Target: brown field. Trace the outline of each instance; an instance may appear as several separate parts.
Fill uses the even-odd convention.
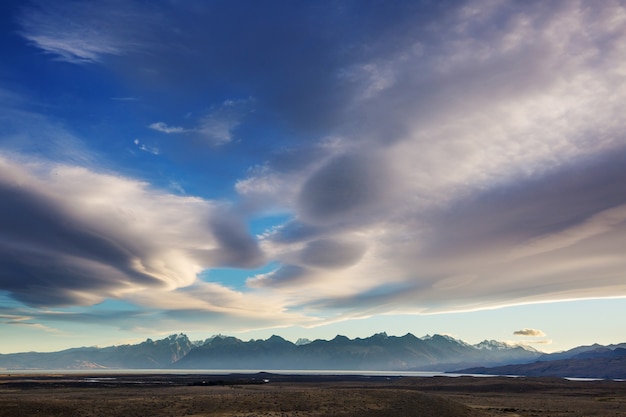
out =
[[[376,416],[380,417],[415,416],[425,417],[518,416],[626,416],[626,382],[602,381],[571,381],[547,378],[402,377],[322,376],[296,376],[261,374],[248,375],[84,375],[0,375],[0,417],[41,416],[88,417],[131,416],[184,416],[261,417]]]

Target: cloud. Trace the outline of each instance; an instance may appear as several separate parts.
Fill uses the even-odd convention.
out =
[[[514,331],[513,335],[526,336],[538,337],[542,337],[546,336],[544,332],[540,330],[536,329],[526,328],[525,329]]]
[[[188,130],[182,127],[178,126],[169,126],[166,124],[162,122],[156,122],[149,125],[149,129],[150,128],[157,131],[168,134],[177,133],[183,133],[188,131]]]
[[[326,222],[342,219],[349,219],[354,216],[359,217],[368,216],[388,200],[393,189],[394,178],[386,160],[378,155],[355,153],[336,156],[310,176],[304,184],[298,197],[299,212],[304,219],[313,223]]]
[[[40,155],[53,160],[75,164],[91,164],[97,159],[95,153],[90,149],[63,123],[31,109],[40,108],[41,104],[12,89],[5,89],[0,84],[0,151],[10,151],[18,160],[23,155]]]
[[[353,265],[358,262],[363,255],[366,249],[366,245],[360,242],[341,240],[320,239],[308,243],[301,253],[301,261],[305,264],[316,267],[333,269],[338,268],[344,268]]]
[[[624,134],[626,54],[626,10],[621,2],[526,2],[519,4],[485,1],[449,2],[435,8],[418,2],[346,3],[342,7],[294,6],[285,1],[282,14],[262,4],[251,4],[244,15],[237,6],[186,4],[170,15],[164,2],[128,23],[139,3],[113,8],[99,4],[60,11],[49,5],[24,10],[21,35],[66,61],[100,63],[143,86],[190,92],[230,89],[252,95],[265,123],[286,126],[290,137],[257,158],[258,165],[234,185],[242,207],[223,209],[218,203],[160,193],[137,181],[64,166],[58,182],[46,167],[5,163],[9,179],[21,172],[20,188],[4,186],[8,219],[24,226],[27,233],[0,239],[7,262],[0,283],[18,299],[31,304],[91,303],[106,297],[133,296],[154,304],[145,288],[166,288],[177,297],[171,308],[208,309],[187,287],[223,303],[224,316],[250,300],[225,288],[198,286],[194,275],[210,266],[253,267],[268,259],[281,264],[274,271],[247,279],[249,294],[272,294],[267,317],[299,311],[311,318],[363,317],[374,314],[467,311],[516,304],[591,297],[625,296],[626,196],[626,138]],[[155,121],[151,129],[217,145],[234,142],[253,106],[247,101],[225,101],[207,110],[187,126]],[[253,218],[274,210],[289,214],[290,221],[255,240],[249,234],[241,212]],[[32,279],[17,281],[13,272],[26,271]],[[169,16],[168,25],[159,25],[158,15]],[[36,228],[15,213],[29,214]],[[230,25],[234,16],[242,26]]]
[[[626,91],[623,87],[624,51],[619,45],[626,40],[626,9],[615,1],[596,8],[584,8],[583,3],[529,4],[517,9],[503,3],[474,1],[448,11],[427,30],[399,26],[366,47],[368,52],[335,73],[352,91],[333,107],[343,119],[333,126],[341,133],[342,146],[312,157],[300,170],[270,163],[237,184],[237,190],[252,203],[277,198],[295,214],[290,222],[263,237],[262,246],[268,255],[289,266],[251,281],[255,285],[271,286],[287,293],[297,284],[306,293],[309,309],[341,311],[345,317],[387,313],[427,313],[468,310],[553,300],[626,295],[622,271],[626,265],[617,248],[625,244],[626,222],[623,218],[626,144],[621,115],[626,111]],[[317,250],[314,242],[336,242],[349,236],[367,244],[367,250],[333,272],[314,262],[333,253]],[[304,148],[289,157],[295,161],[307,156]]]
[[[422,25],[437,14],[427,8],[405,2],[385,4],[337,4],[332,3],[298,5],[282,0],[271,5],[246,2],[246,7],[229,3],[211,4],[156,1],[149,5],[139,1],[103,0],[87,4],[77,1],[49,4],[42,1],[23,8],[19,20],[20,34],[35,46],[57,58],[72,63],[98,63],[120,72],[137,84],[197,94],[199,90],[208,92],[213,87],[219,91],[228,85],[257,97],[264,97],[263,103],[281,122],[300,129],[319,132],[341,117],[346,100],[354,88],[336,75],[366,50],[385,48],[374,43],[394,24],[404,28]],[[208,118],[200,127],[215,141],[226,141],[233,122],[221,115],[218,121]]]
[[[302,280],[311,276],[310,271],[300,266],[284,264],[280,268],[265,274],[260,274],[250,278],[246,282],[247,285],[253,288],[270,287],[278,287],[286,285],[292,286],[302,283]]]
[[[134,139],[134,144],[142,151],[150,153],[154,155],[158,155],[160,154],[160,150],[158,148],[149,146],[140,142],[138,139]]]
[[[40,306],[81,305],[96,303],[106,298],[118,298],[139,291],[167,291],[193,284],[201,270],[214,266],[245,266],[256,262],[260,254],[233,215],[222,223],[219,204],[197,198],[176,196],[151,189],[147,184],[115,175],[100,173],[85,168],[33,160],[21,164],[3,156],[0,160],[0,193],[2,197],[0,237],[0,289],[8,292],[15,299],[29,305]]]
[[[138,9],[132,2],[124,4],[115,0],[94,4],[75,1],[52,3],[38,2],[35,7],[25,7],[18,19],[21,27],[20,34],[34,45],[64,61],[77,64],[96,63],[108,56],[117,56],[142,50],[148,41],[141,33],[151,32],[138,29],[136,22],[141,21],[144,29],[155,24],[158,19],[156,15],[147,14],[145,9]]]
[[[201,117],[195,127],[187,128],[176,126],[170,126],[162,122],[156,122],[149,125],[149,128],[167,134],[186,134],[198,137],[202,140],[216,146],[228,143],[233,140],[233,132],[241,123],[254,99],[250,98],[243,100],[226,100],[221,105],[214,107]]]
[[[241,123],[241,122],[254,100],[250,98],[242,100],[226,100],[218,107],[213,109],[200,120],[200,124],[196,129],[199,134],[207,140],[216,145],[220,145],[233,141],[233,132]]]
[[[508,341],[504,342],[507,343],[513,346],[521,346],[540,345],[549,345],[553,343],[554,342],[550,339],[532,339],[528,340],[524,340]]]
[[[514,250],[511,255],[514,258],[518,258],[531,256],[568,247],[576,244],[584,240],[610,231],[622,223],[626,222],[626,205],[622,205],[599,212],[595,214],[581,223],[566,230],[538,237],[529,242],[521,247]]]
[[[31,317],[17,317],[19,318],[1,317],[0,315],[0,319],[9,319],[5,321],[2,321],[2,324],[9,325],[28,327],[34,329],[43,331],[49,333],[65,335],[63,331],[44,325],[40,323],[35,323],[28,321],[32,319]]]
[[[530,340],[524,341],[521,343],[526,344],[552,344],[552,340],[548,339],[544,339],[546,340]]]
[[[223,266],[240,267],[256,267],[261,266],[264,257],[255,238],[249,234],[243,223],[236,217],[222,211],[210,224],[211,230],[218,244],[218,248],[214,251],[212,251],[211,258],[216,257]]]

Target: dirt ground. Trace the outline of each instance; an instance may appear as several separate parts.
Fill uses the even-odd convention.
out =
[[[626,382],[612,381],[570,381],[558,378],[505,378],[501,377],[485,378],[464,377],[456,378],[436,377],[434,378],[413,378],[402,381],[401,385],[410,386],[424,393],[435,393],[451,400],[481,411],[487,416],[512,417],[521,416],[525,417],[536,416],[564,417],[568,416],[587,417],[596,416],[601,417],[626,416]]]
[[[64,417],[153,416],[157,417],[184,416],[256,417],[387,416],[505,417],[524,416],[626,416],[626,382],[602,381],[570,381],[553,378],[481,378],[467,377],[399,378],[344,376],[291,376],[266,374],[212,376],[190,375],[84,375],[0,376],[0,417],[41,416]]]

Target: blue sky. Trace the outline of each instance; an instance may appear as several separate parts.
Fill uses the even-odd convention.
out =
[[[315,1],[13,1],[0,5],[0,290],[0,353],[134,342],[182,331],[197,340],[218,333],[264,339],[275,333],[294,341],[299,338],[365,337],[382,330],[395,335],[445,333],[475,344],[485,338],[527,343],[541,350],[553,351],[596,342],[607,344],[626,341],[626,270],[626,49],[626,3],[619,1]]]

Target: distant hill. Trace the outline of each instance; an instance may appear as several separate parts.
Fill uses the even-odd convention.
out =
[[[473,366],[490,366],[534,361],[542,354],[531,348],[492,341],[484,341],[474,346],[448,336],[436,335],[419,338],[409,333],[401,337],[380,333],[367,338],[350,339],[344,336],[338,336],[331,340],[301,340],[295,344],[278,336],[273,336],[266,340],[243,341],[233,337],[218,335],[201,342],[191,342],[184,334],[174,335],[155,341],[149,339],[139,344],[105,347],[107,348],[85,347],[49,353],[34,352],[0,355],[0,369],[93,369],[114,368],[137,369],[161,368],[200,369],[287,369],[372,370],[419,370],[442,371]]]
[[[604,346],[597,344],[576,347],[572,349],[566,351],[553,353],[547,353],[542,355],[537,359],[541,361],[568,359],[575,357],[581,358],[580,354],[602,350],[606,351],[610,350],[614,350],[618,348],[626,348],[626,343]]]
[[[481,367],[464,369],[457,372],[469,373],[499,375],[547,376],[581,378],[626,379],[626,348],[622,347],[593,345],[588,347],[581,347],[552,356],[558,359],[548,360],[544,355],[536,362],[524,364],[516,364],[494,367]],[[616,346],[625,346],[621,344]]]

